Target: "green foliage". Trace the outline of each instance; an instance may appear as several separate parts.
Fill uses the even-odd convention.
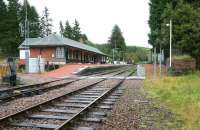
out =
[[[200,107],[199,103],[200,99],[199,92],[200,94],[200,86],[199,88],[200,80],[199,81],[200,76],[198,72],[194,74],[186,75],[187,76],[171,77],[167,77],[160,79],[152,81],[150,80],[146,80],[145,82],[145,86],[146,90],[148,90],[151,96],[156,97],[161,100],[161,102],[173,112],[178,115],[181,115],[178,118],[184,122],[184,128],[182,129],[192,130],[196,129],[200,129]]]
[[[64,31],[63,36],[70,39],[73,39],[73,33],[72,28],[69,23],[69,21],[66,21]]]
[[[25,22],[25,6],[24,4],[22,5],[19,4],[18,0],[8,0],[8,4],[6,4],[5,5],[4,0],[0,0],[0,25],[0,52],[1,56],[17,56],[18,54],[18,50],[17,48],[24,38],[24,34],[25,28],[24,26]],[[40,33],[39,17],[34,7],[29,5],[28,1],[27,4],[27,10],[28,14],[27,16],[29,23],[29,37],[37,37],[41,34]]]
[[[187,55],[184,55],[180,56],[173,56],[172,59],[177,60],[192,60],[193,58],[191,56]]]
[[[124,54],[122,59],[124,59],[126,61],[131,61],[135,63],[137,63],[143,61],[147,61],[147,54],[149,53],[150,49],[145,48],[141,47],[131,46],[127,46],[126,48],[126,52]],[[110,44],[106,43],[108,44],[95,44],[91,42],[88,44],[97,48],[106,54],[112,59],[113,55],[112,48],[110,48]],[[115,53],[117,54],[114,54],[119,56],[123,54],[118,53],[119,54]]]
[[[6,25],[7,20],[6,22],[7,16],[7,9],[6,5],[3,0],[0,0],[0,13],[1,11],[0,16],[0,20],[1,18],[0,23],[0,52],[4,52],[5,50],[4,45],[6,44],[7,34],[6,35],[7,31],[7,23]]]
[[[52,19],[48,16],[50,15],[49,11],[47,7],[45,7],[43,15],[41,18],[40,23],[41,21],[40,25],[41,24],[40,26],[41,30],[41,37],[44,37],[50,35],[52,32]]]
[[[27,0],[27,16],[29,32],[29,37],[32,38],[36,38],[40,36],[41,31],[40,27],[40,23],[39,16],[34,6],[30,6],[30,5]],[[21,25],[21,30],[24,32],[21,32],[21,36],[22,34],[24,38],[25,34],[25,24],[26,8],[26,3],[25,3],[21,6],[20,13],[20,22],[22,26]]]
[[[171,18],[173,22],[173,35],[172,48],[176,51],[172,51],[179,54],[188,54],[192,56],[197,59],[198,62],[200,62],[200,30],[200,8],[200,4],[199,0],[192,0],[194,1],[188,0],[175,0],[171,1],[167,0],[151,0],[150,5],[150,15],[149,24],[151,31],[149,35],[149,43],[154,46],[158,48],[162,47],[165,51],[165,57],[169,56],[168,51],[169,53],[169,27],[166,26],[167,22],[168,24]]]
[[[40,36],[41,32],[40,23],[39,16],[34,6],[31,6],[30,11],[30,17],[31,15],[30,19],[29,32],[29,37],[34,38],[36,38]]]
[[[150,50],[146,48],[133,46],[127,46],[127,48],[125,56],[126,61],[132,60],[131,61],[135,63],[136,63],[144,61],[147,61],[147,57],[148,53]]]
[[[115,25],[113,28],[111,36],[109,39],[109,41],[111,48],[115,48],[116,49],[117,47],[118,51],[125,51],[126,49],[126,45],[125,40],[122,34],[121,29],[117,26],[119,25]]]
[[[116,56],[114,60],[118,60],[118,59],[122,60],[123,58],[123,56],[126,50],[126,45],[125,40],[122,34],[121,29],[117,26],[119,25],[115,25],[112,30],[112,33],[108,41],[109,45],[110,43],[110,48],[114,49]]]
[[[95,44],[91,43],[89,44],[97,48],[106,54],[110,56],[112,56],[112,51],[109,44]]]
[[[79,26],[79,22],[75,19],[74,27],[72,29],[72,39],[76,41],[79,41],[81,36],[81,31]]]
[[[62,23],[62,21],[60,21],[59,25],[60,31],[60,35],[63,36],[64,34],[64,27]]]
[[[153,46],[159,46],[159,42],[157,38],[158,38],[161,32],[161,27],[162,21],[161,17],[166,7],[166,5],[168,1],[169,0],[150,0],[150,13],[149,24],[151,31],[149,35],[149,43]]]
[[[64,28],[61,22],[60,25],[60,31],[61,35],[62,35],[67,38],[80,42],[82,42],[86,44],[91,44],[91,43],[88,39],[87,35],[85,34],[81,34],[81,29],[78,21],[75,19],[75,22],[73,27],[70,25],[68,20],[67,20]]]
[[[63,35],[65,37],[79,42],[81,38],[85,44],[86,43],[87,43],[88,40],[86,34],[81,34],[81,29],[78,21],[75,19],[74,25],[73,27],[70,25],[68,19],[66,22],[65,27],[62,28],[64,28]],[[60,27],[60,32],[62,31]],[[60,26],[61,28],[61,25]]]
[[[6,35],[6,40],[2,46],[2,49],[3,53],[7,55],[8,54],[12,56],[18,55],[17,54],[17,48],[21,40],[20,35],[19,29],[20,31],[19,25],[20,21],[19,20],[19,11],[20,7],[17,0],[8,0],[8,5],[7,9],[8,8],[6,24],[7,28],[6,34],[7,36]]]

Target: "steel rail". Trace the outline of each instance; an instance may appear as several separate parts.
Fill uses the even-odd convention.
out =
[[[53,80],[45,82],[33,84],[24,85],[16,87],[14,87],[6,89],[0,90],[0,93],[4,92],[8,92],[16,90],[23,89],[28,87],[32,87],[39,86],[47,84],[58,81],[62,80],[64,79],[55,79],[57,80]]]
[[[54,130],[62,130],[66,129],[65,130],[70,127],[71,122],[76,119],[80,116],[86,112],[94,105],[98,102],[100,101],[98,100],[100,100],[107,95],[113,91],[111,90],[113,90],[119,86],[123,83],[124,79],[122,80],[118,83],[118,84],[106,91],[101,95],[85,107],[79,112],[66,121],[57,128]]]
[[[103,97],[105,97],[111,93],[117,88],[125,81],[126,77],[130,76],[131,75],[136,72],[134,71],[133,71],[129,73],[128,76],[126,76],[118,83],[113,87],[112,87],[106,91],[101,95],[89,104],[79,112],[66,121],[54,130],[65,130],[71,127],[72,122],[74,121],[89,111],[89,109],[90,109],[94,106],[99,102],[105,98]]]
[[[68,92],[64,94],[63,94],[51,99],[49,99],[40,103],[36,104],[26,108],[14,113],[0,118],[0,122],[3,123],[1,122],[6,122],[7,120],[12,118],[20,114],[25,113],[25,112],[30,110],[33,109],[39,108],[40,106],[45,105],[52,102],[53,101],[60,99],[67,96],[70,96],[76,93],[84,90],[100,83],[101,82],[105,81],[107,79],[103,79],[101,80],[96,82],[89,85],[87,85],[84,87],[77,90],[71,91],[73,92]],[[120,72],[117,74],[120,74],[127,71],[127,70],[122,71],[124,72]]]
[[[51,90],[53,88],[55,89],[63,86],[68,85],[74,82],[81,80],[82,79],[77,79],[75,80],[60,84],[47,87],[39,88],[32,88],[32,90],[25,91],[20,93],[16,93],[8,96],[2,97],[0,98],[0,102],[5,102],[10,100],[14,98],[21,97],[24,95],[26,95],[30,93],[34,93],[47,90]],[[65,79],[58,79],[60,80],[56,80],[43,83],[43,85],[45,85],[49,83],[58,82],[56,81],[67,80]],[[122,71],[116,74],[117,75],[122,73],[125,71]],[[83,79],[84,79],[88,78],[86,77],[84,78]],[[114,72],[110,72],[108,73],[112,73]],[[38,85],[37,83],[35,86]],[[28,87],[30,86],[25,86]],[[42,85],[41,83],[40,85]],[[32,84],[31,86],[33,86]]]
[[[45,82],[33,84],[24,85],[16,87],[14,87],[6,89],[0,90],[0,93],[9,92],[11,92],[15,90],[25,89],[23,88],[27,89],[27,87],[35,87],[44,85],[55,82],[69,79],[74,79],[72,78],[59,78],[61,79],[57,79]],[[103,72],[99,73],[95,73],[91,75],[102,75],[112,73],[118,71],[119,68],[116,68],[118,69],[113,71],[107,72],[105,72],[101,73]],[[91,76],[90,74],[89,76]]]

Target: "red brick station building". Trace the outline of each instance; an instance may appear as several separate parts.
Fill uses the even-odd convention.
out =
[[[20,63],[23,64],[25,63],[25,51],[28,49],[29,54],[30,58],[37,58],[41,56],[41,58],[44,58],[45,62],[46,63],[53,64],[57,64],[59,65],[69,63],[106,63],[107,55],[102,52],[96,48],[93,47],[80,42],[75,41],[67,38],[64,38],[60,36],[55,34],[52,34],[48,36],[43,38],[29,38],[24,41],[19,47]]]

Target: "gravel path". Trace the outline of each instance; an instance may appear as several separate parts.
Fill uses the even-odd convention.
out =
[[[102,130],[155,130],[176,129],[180,129],[181,126],[179,124],[177,120],[175,120],[175,115],[173,114],[165,108],[159,105],[158,106],[159,102],[154,99],[148,98],[148,96],[144,90],[142,86],[143,86],[143,81],[135,80],[128,80],[123,84],[126,89],[123,96],[120,99],[116,104],[113,109],[112,112],[104,123],[101,129]]]

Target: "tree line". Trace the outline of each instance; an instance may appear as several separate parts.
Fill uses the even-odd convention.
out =
[[[46,36],[52,33],[52,20],[49,16],[49,11],[46,6],[43,13],[43,14],[40,18],[34,6],[32,6],[25,0],[23,4],[19,3],[19,1],[17,0],[6,0],[8,1],[7,5],[4,0],[0,0],[0,50],[0,54],[4,56],[17,56],[18,49],[17,48],[22,41],[27,37],[33,38]],[[25,20],[27,15],[27,21]]]
[[[125,58],[126,56],[126,52],[127,48],[126,44],[125,39],[123,36],[123,34],[119,26],[118,25],[114,25],[114,27],[112,29],[111,34],[108,38],[108,39],[107,43],[103,44],[96,44],[88,40],[87,39],[87,44],[95,47],[99,49],[103,52],[109,56],[112,61],[115,60],[115,61],[118,60],[118,61],[121,60],[121,61],[127,59]]]
[[[112,29],[110,37],[108,39],[107,43],[101,44],[95,44],[91,42],[89,43],[90,45],[95,47],[99,49],[110,57],[112,63],[112,60],[115,60],[126,61],[130,63],[137,63],[143,61],[147,61],[148,59],[149,49],[141,47],[131,46],[127,46],[125,40],[124,36],[123,38],[123,33],[118,25],[114,25],[113,29]],[[114,53],[114,58],[113,56]]]
[[[41,17],[39,15],[34,6],[31,6],[27,0],[26,0],[22,3],[21,3],[17,0],[6,0],[8,1],[6,4],[4,0],[0,0],[0,51],[0,55],[5,57],[10,56],[18,56],[18,47],[21,42],[24,41],[25,37],[30,38],[44,37],[49,35],[52,34],[52,20],[50,17],[50,13],[47,7],[46,6]],[[111,36],[108,39],[108,44],[107,42],[108,48],[106,49],[109,49],[108,54],[112,56],[113,52],[114,52],[116,56],[114,60],[122,60],[124,57],[126,49],[126,44],[121,30],[118,25],[115,25],[112,30]],[[82,33],[81,30],[79,22],[76,20],[74,21],[73,26],[69,24],[71,23],[67,20],[64,26],[62,22],[60,22],[60,32],[61,36],[77,41],[80,41],[84,43],[89,45],[93,45],[91,41],[89,41],[87,35]]]
[[[60,32],[61,36],[65,37],[66,38],[72,39],[73,40],[82,42],[86,44],[88,43],[88,39],[86,34],[82,34],[81,31],[80,25],[78,21],[75,19],[74,26],[71,26],[68,20],[65,22],[65,26],[64,27],[62,21],[60,21]]]
[[[87,40],[86,41],[85,43],[91,46],[93,46],[97,48],[106,54],[110,57],[110,62],[114,61],[112,60],[122,61],[126,61],[130,63],[137,63],[143,61],[147,61],[148,59],[149,49],[141,47],[131,46],[126,46],[125,37],[124,39],[123,33],[118,25],[114,25],[112,29],[110,37],[108,37],[108,39],[107,43],[101,44],[96,44],[90,41],[85,34],[81,35],[81,33],[80,32],[80,36],[82,36],[85,35]],[[64,29],[61,22],[60,27],[60,31],[63,36],[68,38],[72,39],[74,38],[69,36],[73,36],[73,31],[72,31],[75,26],[80,24],[76,24],[76,20],[73,27],[70,26],[68,21],[67,20]],[[75,38],[74,40],[76,40]]]
[[[164,49],[165,55],[165,57],[169,57],[169,36],[170,38],[169,31],[169,27],[165,26],[167,25],[171,19],[172,21],[172,30],[173,28],[172,37],[172,49],[173,55],[177,55],[188,54],[196,58],[199,66],[200,64],[200,31],[200,1],[198,0],[150,0],[150,12],[149,25],[151,30],[149,36],[149,43],[158,50],[161,48]]]

